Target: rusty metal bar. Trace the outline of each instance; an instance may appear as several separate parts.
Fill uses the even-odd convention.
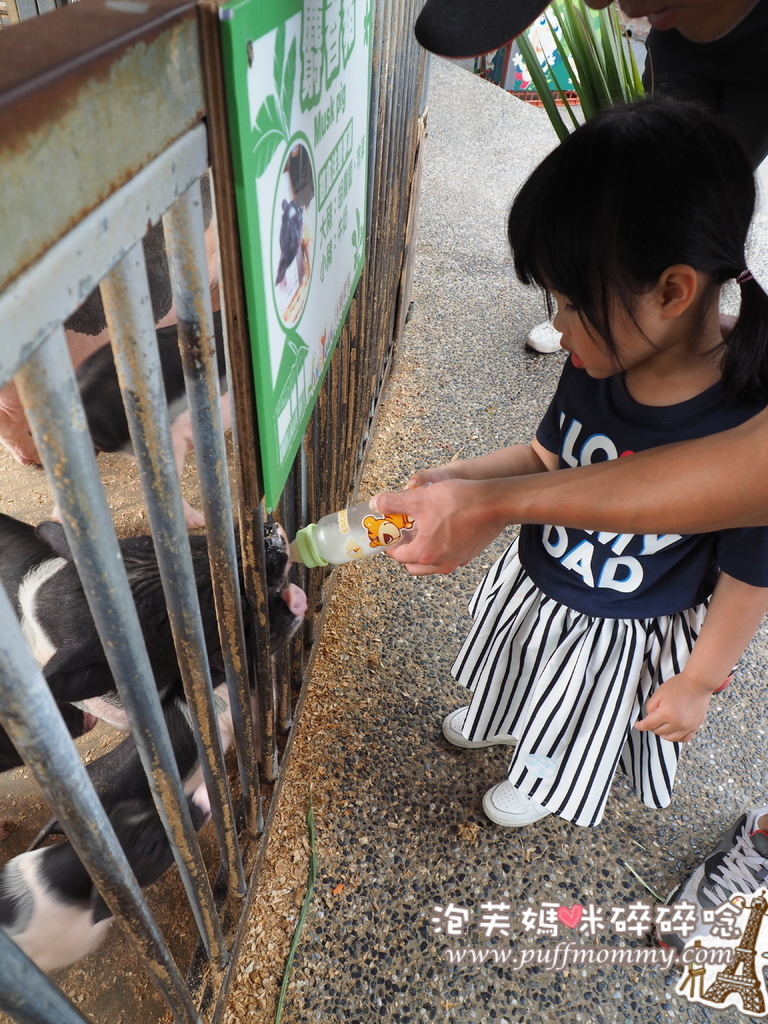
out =
[[[89,605],[134,736],[163,823],[175,841],[175,858],[204,942],[213,960],[223,961],[226,955],[217,930],[218,920],[200,904],[200,892],[205,890],[207,879],[176,764],[133,601],[114,532],[65,341],[63,329],[59,328],[20,370],[15,379],[56,500],[62,512],[63,524]]]
[[[100,285],[130,432],[148,512],[173,637],[195,738],[221,853],[236,892],[245,891],[242,865],[234,834],[234,814],[227,784],[223,753],[189,542],[185,527],[166,399],[151,308],[143,247],[138,243]],[[217,963],[225,962],[224,942],[210,889],[201,876],[201,901],[212,932],[212,948],[218,948]],[[198,855],[196,867],[202,868],[202,860]]]
[[[95,462],[95,458],[68,353],[63,328],[59,327],[25,364],[15,377],[34,437],[63,518],[64,528],[97,629],[148,775],[162,823],[178,843],[173,852],[192,901],[201,880],[189,877],[188,852],[184,838],[170,823],[190,816],[176,767],[135,608]],[[199,1020],[151,916],[135,898],[128,898],[128,882],[123,876],[114,887],[86,846],[92,822],[100,832],[106,819],[69,736],[62,746],[64,761],[48,754],[45,739],[36,729],[34,716],[25,714],[4,723],[23,758],[30,763],[70,835],[77,852],[92,875],[111,908],[122,913],[124,925],[145,962],[145,966],[181,1021]],[[52,702],[52,696],[28,652],[21,662],[10,662],[8,678],[24,679],[24,687],[38,686],[40,703]],[[4,687],[2,693],[4,716],[12,717],[14,708]],[[123,857],[118,863],[122,875],[127,865]],[[54,735],[66,729],[60,719]],[[8,622],[8,604],[1,618]]]
[[[192,0],[144,0],[140,3],[114,3],[109,0],[91,0],[86,4],[72,4],[45,18],[29,20],[0,35],[0,196],[34,195],[35,203],[7,202],[3,209],[3,244],[0,250],[0,290],[88,214],[201,119],[204,112],[201,66],[195,6]]]
[[[250,689],[240,594],[241,590],[219,390],[215,340],[213,334],[202,211],[199,186],[195,185],[184,194],[163,217],[175,304],[178,317],[180,350],[182,354],[206,531],[215,605],[239,763],[241,785],[249,830],[255,834],[258,829],[259,778],[253,738]],[[229,404],[231,397],[228,392],[224,400]]]
[[[243,571],[247,598],[255,614],[253,618],[254,625],[253,644],[253,670],[255,677],[259,719],[259,730],[262,774],[267,781],[275,781],[279,769],[276,731],[277,723],[274,667],[270,649],[264,543],[264,505],[260,502],[252,519],[253,531],[250,541],[255,555],[254,559],[244,559]]]
[[[201,124],[186,133],[124,187],[78,224],[8,288],[0,292],[0,323],[2,331],[0,350],[0,384],[6,383],[38,344],[82,302],[104,276],[146,232],[148,220],[155,223],[176,198],[205,172],[208,162],[205,126]],[[3,239],[11,231],[3,221]]]
[[[276,744],[273,667],[270,650],[266,584],[263,571],[264,561],[263,529],[264,524],[258,431],[256,421],[252,363],[246,313],[241,256],[223,75],[218,0],[200,0],[198,7],[206,102],[209,118],[210,141],[218,220],[223,289],[226,297],[226,318],[230,379],[237,416],[235,451],[238,479],[238,507],[243,570],[251,643],[251,672],[257,694],[261,769],[263,777],[270,782],[277,777],[278,761]]]
[[[289,650],[283,648],[273,657],[274,669],[274,674],[279,683],[278,698],[278,715],[279,727],[282,733],[287,733],[293,725],[293,716],[291,696],[291,688],[292,676]],[[295,535],[294,491],[295,483],[294,470],[292,465],[282,494],[279,509],[281,522],[290,537]]]
[[[52,982],[30,961],[4,932],[0,929],[0,976],[3,980],[0,990],[0,1009],[20,1024],[90,1024]]]

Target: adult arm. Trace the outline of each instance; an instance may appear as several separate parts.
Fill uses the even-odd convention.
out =
[[[371,506],[382,513],[402,512],[415,519],[417,528],[413,540],[388,552],[414,574],[447,573],[478,555],[508,524],[537,523],[624,533],[696,533],[743,526],[768,526],[768,409],[727,432],[653,449],[593,466],[509,478],[484,480],[451,479],[401,492],[375,494]]]

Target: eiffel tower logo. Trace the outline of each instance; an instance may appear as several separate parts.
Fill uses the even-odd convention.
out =
[[[711,1004],[724,1004],[727,998],[734,993],[739,996],[745,1013],[760,1015],[765,1012],[765,1001],[761,984],[755,970],[756,948],[757,940],[763,918],[768,908],[768,903],[762,889],[753,898],[751,904],[744,904],[750,911],[748,920],[739,944],[734,951],[734,959],[721,971],[717,974],[713,983],[703,994],[703,1000]]]

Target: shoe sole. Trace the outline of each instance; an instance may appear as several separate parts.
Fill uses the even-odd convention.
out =
[[[528,818],[524,820],[512,820],[504,817],[504,812],[496,808],[491,799],[491,794],[495,791],[495,786],[484,795],[482,804],[484,813],[494,823],[502,827],[515,828],[525,827],[535,823],[551,815],[551,812],[545,811],[537,816]]]
[[[539,354],[550,354],[563,353],[565,350],[559,345],[556,347],[547,347],[534,344],[527,340],[525,344],[529,350],[537,352]]]
[[[472,740],[466,739],[460,732],[449,726],[450,736],[446,730],[445,719],[442,726],[442,735],[451,745],[466,749],[479,749],[499,745],[513,745],[517,742],[515,738],[510,736],[500,736],[490,740]],[[446,716],[449,718],[453,716]]]

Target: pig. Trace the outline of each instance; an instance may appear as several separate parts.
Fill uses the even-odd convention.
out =
[[[302,207],[294,199],[290,203],[283,199],[282,204],[283,209],[279,239],[280,249],[280,256],[275,284],[280,284],[284,278],[287,269],[296,257],[304,231],[304,216]]]
[[[143,243],[154,323],[159,328],[175,323],[177,318],[172,292],[163,223],[159,222],[149,228]],[[69,353],[75,369],[96,350],[108,344],[109,336],[100,291],[96,287],[64,323]],[[10,383],[0,389],[0,442],[22,466],[39,464],[41,460],[34,443],[15,385]],[[200,191],[205,233],[206,259],[213,308],[220,303],[218,280],[218,250],[215,224],[211,221],[213,209],[210,177],[207,171],[200,180]]]
[[[45,973],[60,969],[87,955],[102,941],[111,923],[112,915],[70,843],[66,842],[23,853],[9,861],[0,872],[0,927]],[[157,880],[173,862],[173,852],[154,805],[148,800],[125,800],[116,804],[109,814],[111,823],[140,886],[145,888]],[[190,800],[190,812],[196,829],[205,821],[205,813]]]
[[[77,380],[90,433],[97,452],[131,452],[132,448],[127,419],[122,401],[112,347],[108,345],[93,353],[77,370]],[[163,379],[171,422],[171,430],[177,474],[181,476],[186,456],[193,447],[191,420],[188,410],[181,356],[178,344],[178,325],[174,324],[156,330]],[[225,431],[232,425],[227,384],[221,313],[217,311],[213,315],[219,382],[222,395],[222,418]],[[185,522],[192,528],[204,526],[204,518],[183,500]],[[60,518],[56,508],[51,518]]]
[[[108,815],[125,802],[135,802],[143,806],[152,803],[151,789],[133,736],[129,735],[110,751],[88,764],[86,769],[104,808]],[[177,765],[189,804],[204,816],[205,821],[210,815],[210,803],[200,767],[196,744],[186,703],[181,695],[175,695],[163,705],[163,714]],[[218,683],[214,688],[214,698],[224,752],[230,747],[234,734],[226,683]],[[29,846],[34,850],[50,835],[61,834],[61,827],[56,818],[52,818],[40,831]]]
[[[42,582],[25,594],[22,624],[56,700],[83,704],[85,710],[124,730],[127,726],[101,644],[95,629],[61,524],[42,523],[36,531],[62,561],[48,575],[41,572]],[[122,539],[119,543],[161,701],[182,687],[152,540],[149,536]],[[287,639],[287,632],[296,628],[306,609],[306,599],[301,589],[285,581],[289,565],[285,533],[273,523],[265,528],[266,571],[269,590],[269,605],[275,619],[272,640],[278,646]],[[220,645],[214,607],[206,537],[190,534],[190,544],[208,658],[213,668],[221,663]],[[106,704],[120,710],[111,714]]]
[[[99,703],[82,709],[123,729],[128,727],[120,707],[112,677],[61,524],[43,522],[36,529],[0,514],[0,572],[16,609],[25,636],[57,702],[63,703],[84,702],[99,698]],[[170,629],[160,577],[151,536],[121,539],[120,548],[161,700],[182,686]],[[289,564],[285,533],[272,522],[265,527],[266,571],[269,589],[273,648],[283,644],[307,610],[304,592],[286,580]],[[190,545],[207,652],[213,668],[222,663],[214,607],[206,537],[191,534]],[[15,541],[25,552],[15,560],[11,553]],[[23,566],[31,566],[23,576]]]
[[[61,524],[45,522],[37,527],[37,536],[48,543],[51,559],[25,578],[19,589],[22,629],[57,701],[82,703],[90,698],[101,698],[100,702],[84,709],[124,730],[127,725],[115,691],[114,681],[102,647]],[[150,535],[120,540],[120,549],[161,699],[165,699],[181,682],[154,547]],[[199,535],[190,535],[190,545],[207,651],[211,658],[220,647],[214,608],[206,539]],[[108,710],[111,704],[117,709],[113,716]]]
[[[35,528],[0,512],[0,580],[17,614],[21,618],[22,612],[19,596],[23,581],[27,578],[40,581],[49,570],[46,566],[59,564],[53,559],[50,546],[36,535]],[[58,706],[70,734],[75,738],[81,736],[96,724],[96,717],[67,703],[61,702]],[[19,766],[23,763],[10,740],[5,729],[0,726],[0,773]]]
[[[66,703],[59,703],[57,705],[67,728],[73,738],[78,738],[86,733],[95,726],[98,720],[96,716]],[[0,725],[0,773],[21,766],[24,762],[13,745],[5,729]],[[0,839],[5,838],[1,834]]]
[[[307,599],[302,589],[286,580],[290,565],[285,534],[277,524],[269,523],[265,529],[265,555],[270,621],[270,646],[273,654],[289,641],[302,621],[307,608]],[[127,800],[150,800],[150,790],[133,736],[129,736],[117,746],[87,766],[87,771],[107,812],[117,803]],[[179,688],[170,695],[163,705],[163,712],[176,762],[186,795],[201,809],[210,814],[210,807],[183,691]],[[223,666],[217,664],[212,667],[213,694],[223,749],[228,750],[234,736],[228,689],[224,679]],[[41,831],[32,843],[32,849],[49,835],[61,830],[53,818]],[[89,699],[87,706],[97,708],[96,702]]]

